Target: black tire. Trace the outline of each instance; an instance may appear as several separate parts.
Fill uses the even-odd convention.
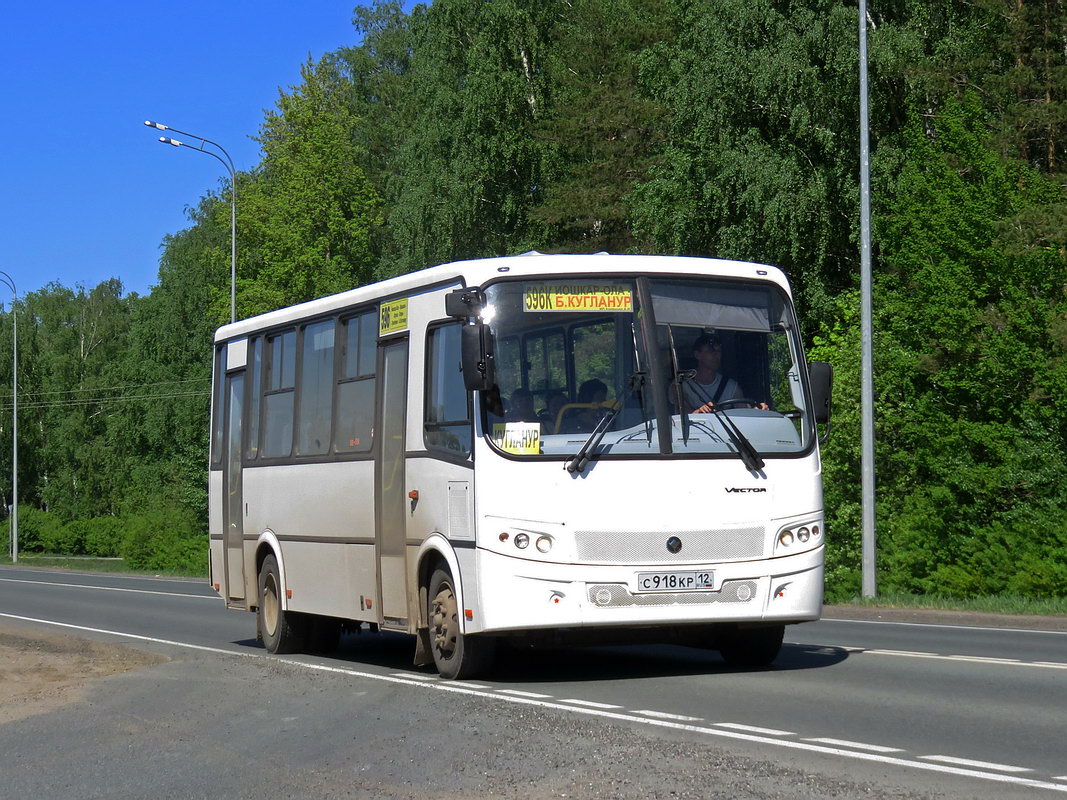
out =
[[[307,641],[307,649],[312,652],[323,654],[333,653],[338,647],[342,631],[342,620],[333,617],[323,616],[315,616],[310,619]]]
[[[744,668],[764,667],[772,663],[779,654],[784,636],[784,624],[764,627],[734,630],[724,634],[719,643],[720,654],[730,666]]]
[[[461,633],[461,619],[452,576],[446,568],[438,567],[433,573],[429,584],[427,618],[429,625],[430,648],[436,668],[442,677],[455,680],[467,679],[483,675],[491,669],[495,655],[495,638],[483,636],[466,636]]]
[[[304,650],[308,628],[308,620],[301,615],[283,610],[281,597],[282,587],[279,568],[275,556],[269,555],[265,559],[259,572],[257,621],[258,629],[264,645],[268,652],[275,654],[295,653]]]

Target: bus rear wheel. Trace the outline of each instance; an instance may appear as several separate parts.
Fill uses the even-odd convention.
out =
[[[452,576],[448,570],[439,567],[432,573],[428,595],[428,612],[430,647],[436,668],[442,677],[449,679],[466,679],[483,674],[491,668],[495,653],[495,640],[489,637],[467,636],[461,632],[460,613]]]
[[[736,629],[723,634],[719,644],[720,653],[729,666],[745,668],[763,667],[772,663],[779,654],[784,635],[784,624],[764,627],[745,629]]]
[[[273,654],[295,653],[301,651],[305,646],[307,621],[298,614],[284,610],[281,597],[282,586],[278,564],[274,555],[270,555],[265,558],[259,573],[257,622],[259,633],[266,649]]]

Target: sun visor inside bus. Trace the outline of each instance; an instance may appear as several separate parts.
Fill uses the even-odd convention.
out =
[[[658,324],[665,324],[756,331],[770,331],[773,320],[777,321],[781,315],[780,302],[767,289],[729,288],[702,289],[689,284],[653,286],[652,297],[655,316]]]

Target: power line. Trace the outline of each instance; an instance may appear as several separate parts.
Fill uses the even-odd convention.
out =
[[[207,378],[190,378],[188,379],[179,379],[138,384],[134,384],[106,387],[98,387],[64,390],[59,390],[44,392],[22,393],[19,396],[25,398],[62,394],[73,394],[81,392],[98,392],[123,390],[192,382],[208,383],[211,380]]]
[[[20,409],[87,406],[112,402],[122,402],[155,399],[168,399],[192,397],[210,397],[211,391],[196,391],[191,392],[164,394],[124,395],[107,397],[85,398],[70,400],[62,400],[50,402],[24,403],[20,405]],[[9,404],[0,406],[0,410],[10,410],[13,406]]]

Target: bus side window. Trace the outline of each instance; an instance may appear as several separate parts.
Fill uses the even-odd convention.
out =
[[[267,390],[264,397],[264,423],[262,456],[268,458],[289,456],[292,451],[295,380],[296,331],[288,331],[282,334],[270,337],[267,342],[268,359],[267,372]]]
[[[257,336],[251,340],[251,352],[248,382],[250,387],[246,426],[248,431],[245,455],[246,460],[252,460],[256,458],[259,452],[260,401],[262,389],[263,351],[263,337]]]
[[[461,323],[450,323],[430,330],[428,334],[427,351],[428,370],[427,393],[425,400],[424,437],[427,449],[462,455],[469,454],[472,440],[469,400],[461,371]]]
[[[298,410],[298,435],[297,450],[299,455],[320,455],[329,452],[333,414],[334,348],[335,320],[331,320],[312,324],[304,327],[301,352],[300,386]]]
[[[377,310],[347,319],[343,323],[341,365],[341,372],[337,384],[335,439],[334,445],[336,453],[358,453],[371,451],[375,406],[375,363],[377,347]]]

